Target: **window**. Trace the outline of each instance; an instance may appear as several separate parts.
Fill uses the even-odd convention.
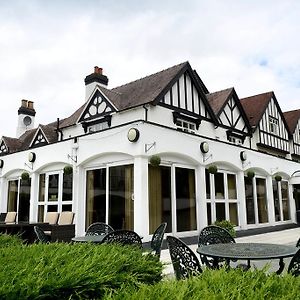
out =
[[[277,119],[273,117],[269,116],[269,127],[270,133],[274,134],[278,134],[278,119]]]
[[[39,179],[39,187],[38,210],[38,221],[43,223],[46,212],[53,212],[72,211],[72,200],[73,178],[73,174],[64,174],[62,170],[57,172],[52,172],[40,174]]]
[[[230,136],[228,137],[228,141],[234,144],[238,145],[242,145],[243,141],[242,143],[242,139],[236,137]]]
[[[273,185],[274,205],[275,221],[283,221],[290,220],[289,197],[288,194],[288,182],[286,181],[282,181],[278,182],[275,180],[273,180]]]
[[[92,125],[88,127],[88,132],[95,132],[103,130],[107,128],[109,128],[108,122],[103,122],[99,123]]]
[[[185,120],[179,119],[177,119],[175,124],[176,124],[178,130],[185,132],[194,133],[195,133],[196,129],[196,124],[193,123]]]

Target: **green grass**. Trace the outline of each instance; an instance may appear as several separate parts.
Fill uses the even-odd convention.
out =
[[[137,288],[131,287],[116,291],[108,291],[105,297],[106,300],[127,300],[141,300],[145,299],[150,300],[190,299],[192,300],[205,299],[220,300],[218,299],[242,300],[247,299],[251,300],[272,299],[280,299],[293,300],[300,299],[300,278],[293,277],[289,274],[285,274],[281,276],[274,274],[268,275],[262,270],[251,271],[231,270],[232,271],[220,270],[214,271],[210,270],[206,270],[200,276],[178,281],[174,280],[169,280],[163,281],[154,285],[142,285]]]
[[[10,247],[15,246],[21,246],[23,243],[23,241],[21,237],[17,235],[14,235],[0,234],[0,248]]]
[[[143,283],[146,284],[152,284],[161,280],[162,264],[150,255],[142,255],[141,250],[133,247],[125,247],[113,245],[104,245],[96,246],[92,244],[71,244],[56,243],[52,244],[35,244],[27,246],[23,245],[4,247],[0,249],[0,299],[99,299],[107,292],[126,286],[136,287]]]

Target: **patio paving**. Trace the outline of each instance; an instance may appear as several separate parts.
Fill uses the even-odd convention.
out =
[[[245,243],[249,242],[258,243],[269,243],[291,245],[296,245],[296,243],[300,237],[300,227],[295,227],[297,228],[288,229],[274,232],[270,232],[261,234],[239,237],[235,239],[237,243]],[[161,260],[165,265],[164,271],[164,275],[173,277],[174,273],[168,249],[166,249],[161,251]],[[276,271],[278,268],[278,260],[267,261],[256,261],[250,265],[253,265],[259,269],[263,267],[264,265],[269,264],[269,271],[272,272]],[[197,244],[188,245],[196,254],[198,258],[199,258],[199,254],[196,253]],[[286,265],[285,270],[289,263],[290,258],[285,258],[284,261]]]

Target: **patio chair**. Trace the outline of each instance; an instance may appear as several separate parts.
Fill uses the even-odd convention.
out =
[[[57,224],[58,219],[59,215],[59,213],[57,212],[47,212],[45,218],[45,223],[50,223],[48,224],[53,225]]]
[[[0,222],[3,223],[5,222],[6,214],[8,213],[0,213]]]
[[[10,224],[10,223],[14,223],[16,222],[16,218],[17,214],[16,212],[10,211],[11,212],[7,212],[5,219],[5,223]]]
[[[165,231],[167,226],[167,223],[162,223],[162,224],[158,226],[158,227],[155,231],[152,237],[150,245],[152,250],[157,257],[160,258],[162,244],[164,236]]]
[[[85,235],[88,236],[92,236],[103,235],[111,232],[115,230],[109,225],[105,223],[101,222],[97,222],[92,224],[88,227]]]
[[[198,238],[198,247],[205,245],[223,243],[235,243],[234,239],[227,230],[221,227],[215,225],[211,225],[202,229]],[[218,259],[218,261],[215,259],[202,255],[200,255],[201,262],[210,268],[218,268],[220,267],[220,263],[225,260]],[[241,268],[243,268],[243,265],[241,265]]]
[[[300,237],[296,244],[296,247],[300,247]]]
[[[103,239],[102,243],[117,243],[123,245],[135,245],[139,247],[140,248],[142,248],[142,241],[140,237],[136,232],[128,230],[115,230],[105,235]]]
[[[73,223],[74,213],[70,211],[64,211],[60,213],[59,218],[57,224],[60,225],[71,225]]]
[[[202,270],[198,259],[194,252],[183,242],[177,238],[172,236],[167,236],[167,241],[170,253],[171,259],[175,274],[177,279],[184,279],[189,277],[198,275],[202,273]]]
[[[44,243],[49,243],[50,241],[50,237],[46,235],[44,231],[38,226],[34,226],[34,231],[36,235],[39,242]]]
[[[288,273],[289,273],[295,276],[300,276],[300,248],[296,253],[291,260],[289,265],[288,268]]]

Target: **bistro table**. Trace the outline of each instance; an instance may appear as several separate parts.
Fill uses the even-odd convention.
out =
[[[102,243],[102,241],[105,236],[105,234],[101,234],[103,235],[93,235],[81,236],[73,237],[72,240],[74,242],[85,242],[98,243]]]
[[[214,263],[216,267],[218,263],[218,259],[222,258],[226,260],[227,264],[229,265],[230,260],[247,260],[247,269],[250,269],[250,260],[264,260],[279,259],[279,268],[276,273],[279,274],[283,271],[285,265],[283,259],[287,257],[291,257],[299,250],[297,247],[277,244],[257,243],[228,243],[224,244],[213,244],[201,246],[196,249],[197,253],[210,257],[214,258]]]

